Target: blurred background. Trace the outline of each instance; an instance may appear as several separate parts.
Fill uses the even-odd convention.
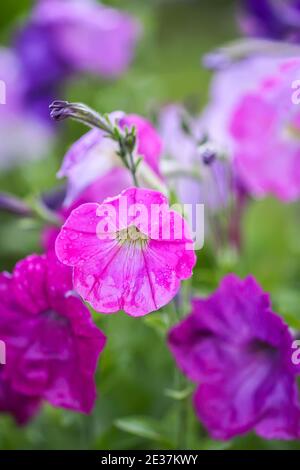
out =
[[[253,435],[239,438],[227,443],[213,442],[194,416],[190,401],[185,404],[189,419],[188,430],[178,430],[178,401],[167,392],[181,380],[165,343],[165,332],[169,322],[167,313],[159,312],[139,321],[121,314],[104,317],[94,315],[95,320],[108,337],[108,345],[102,357],[97,376],[99,397],[93,415],[85,416],[46,406],[38,417],[25,428],[18,428],[10,417],[0,416],[0,449],[132,449],[171,448],[176,446],[177,432],[185,432],[186,449],[215,449],[300,448],[300,443],[267,442]],[[63,93],[55,98],[85,102],[103,113],[120,109],[132,113],[138,113],[153,118],[160,106],[170,102],[183,102],[193,111],[200,111],[206,103],[211,75],[201,65],[201,55],[239,36],[236,20],[238,2],[224,0],[111,0],[101,2],[128,12],[140,20],[143,30],[133,62],[126,73],[114,80],[106,80],[86,74],[68,81]],[[275,200],[268,198],[250,205],[245,217],[244,230],[245,245],[243,257],[234,264],[234,271],[242,275],[253,273],[266,289],[272,291],[275,310],[284,315],[293,327],[300,329],[300,278],[299,205],[284,206]],[[81,124],[68,123],[56,124],[58,134],[53,146],[45,144],[45,158],[32,162],[28,162],[0,172],[0,191],[6,191],[21,197],[33,197],[57,185],[56,174],[66,150],[85,130]],[[10,270],[17,260],[33,252],[42,252],[39,227],[11,215],[0,213],[0,270]],[[3,46],[11,46],[16,29],[26,22],[34,3],[28,0],[12,0],[1,5],[0,26],[0,41]],[[204,247],[193,281],[199,292],[205,293],[216,287],[219,279],[225,272],[232,270],[232,262],[225,252],[216,271],[215,261],[208,245]],[[8,135],[1,138],[14,138]]]

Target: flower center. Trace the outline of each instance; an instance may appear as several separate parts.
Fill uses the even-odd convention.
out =
[[[269,357],[276,357],[278,354],[278,349],[276,348],[264,341],[259,339],[253,339],[248,346],[248,348],[251,353],[263,355]]]
[[[146,245],[149,239],[149,237],[139,230],[136,226],[132,225],[124,229],[123,229],[117,232],[117,238],[120,243],[125,244],[133,244],[142,248]]]
[[[285,126],[283,133],[284,131],[284,136],[286,136],[289,140],[298,141],[299,141],[300,135],[299,129],[293,125],[292,124]]]
[[[48,310],[43,312],[44,317],[46,317],[49,322],[52,322],[61,325],[61,326],[70,324],[68,318],[65,317],[56,312],[55,310],[50,309]]]

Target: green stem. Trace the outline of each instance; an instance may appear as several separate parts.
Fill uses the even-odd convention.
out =
[[[48,225],[48,224],[56,227],[61,228],[63,221],[59,215],[49,209],[44,205],[42,201],[37,198],[33,198],[28,200],[28,204],[31,208],[33,217]]]
[[[183,398],[179,403],[178,425],[177,434],[177,448],[182,450],[186,449],[187,445],[188,427],[188,398]]]
[[[188,427],[188,402],[189,396],[181,400],[178,400],[178,414],[176,443],[177,449],[185,449],[187,445]],[[173,301],[174,310],[176,321],[177,322],[182,319],[181,310],[182,298],[182,294],[179,290],[179,292]],[[177,383],[177,389],[181,390],[187,387],[188,383],[186,379],[178,369],[175,365],[175,379]]]
[[[107,115],[102,116],[91,108],[81,103],[70,103],[66,101],[54,101],[50,106],[50,114],[52,118],[57,121],[61,121],[69,118],[81,122],[90,127],[99,129],[105,132],[106,136],[118,143],[119,149],[119,155],[125,167],[131,172],[133,180],[135,186],[139,186],[136,174],[137,165],[134,161],[133,152],[136,145],[136,132],[133,126],[130,132],[125,128],[125,132],[114,123],[112,123]]]
[[[134,185],[138,187],[139,186],[136,173],[137,167],[134,162],[133,157],[133,156],[132,152],[129,152],[129,157],[131,169],[132,177],[133,177]]]

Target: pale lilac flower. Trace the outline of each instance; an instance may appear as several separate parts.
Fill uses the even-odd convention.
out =
[[[0,115],[0,169],[7,169],[30,160],[40,159],[48,154],[53,136],[51,129],[37,118],[30,108],[29,109],[24,101],[24,95],[25,83],[20,62],[13,51],[5,48],[0,48],[0,82],[1,92]]]
[[[190,204],[194,206],[201,203],[207,205],[211,210],[215,210],[225,206],[227,202],[230,183],[230,178],[228,166],[225,162],[220,161],[217,154],[219,150],[218,148],[213,149],[213,145],[204,146],[201,142],[205,136],[201,116],[193,117],[188,116],[186,111],[182,105],[176,104],[170,104],[162,108],[159,117],[159,131],[163,141],[163,154],[164,158],[161,165],[163,172],[168,183],[175,191],[181,204]],[[186,124],[189,129],[184,129]]]
[[[190,277],[196,260],[190,233],[185,220],[177,213],[169,210],[167,199],[161,193],[141,188],[129,188],[115,198],[107,199],[101,205],[93,203],[83,204],[71,213],[56,240],[56,252],[58,257],[64,264],[73,267],[74,289],[100,313],[112,313],[122,309],[131,316],[140,316],[156,310],[170,302],[179,290],[181,281]]]
[[[140,34],[140,26],[137,20],[126,13],[100,4],[94,0],[42,0],[37,3],[23,29],[19,32],[16,43],[16,50],[22,64],[23,70],[27,83],[26,96],[28,102],[43,116],[48,117],[48,107],[59,92],[59,88],[66,79],[77,73],[93,73],[106,78],[116,78],[127,70],[133,58],[136,44]]]
[[[272,312],[269,296],[264,293],[254,278],[250,276],[243,280],[232,274],[225,277],[216,291],[208,299],[194,299],[192,313],[171,330],[169,336],[169,345],[179,367],[188,378],[198,385],[194,397],[194,405],[197,414],[213,438],[225,440],[252,430],[265,439],[299,439],[300,410],[296,376],[300,371],[292,363],[292,347],[293,339],[284,321],[276,314]]]
[[[62,265],[53,253],[46,256],[32,255],[17,263],[12,275],[3,272],[0,277],[0,339],[5,342],[7,350],[6,364],[2,367],[0,383],[0,410],[11,411],[19,421],[26,421],[34,412],[41,401],[45,400],[56,406],[87,413],[92,410],[96,396],[96,389],[94,379],[98,358],[105,345],[105,336],[93,323],[90,313],[78,297],[74,295],[70,269]]]

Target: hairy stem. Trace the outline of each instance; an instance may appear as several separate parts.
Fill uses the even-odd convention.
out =
[[[69,118],[81,122],[90,127],[99,129],[105,132],[105,135],[117,143],[119,147],[119,151],[118,154],[126,168],[131,172],[133,180],[135,186],[139,186],[136,173],[137,169],[137,164],[134,160],[134,152],[136,145],[136,131],[133,126],[129,131],[126,127],[125,131],[119,127],[117,123],[112,123],[107,115],[101,115],[91,108],[81,103],[70,103],[66,101],[60,101],[56,100],[49,106],[51,118],[58,122]]]

